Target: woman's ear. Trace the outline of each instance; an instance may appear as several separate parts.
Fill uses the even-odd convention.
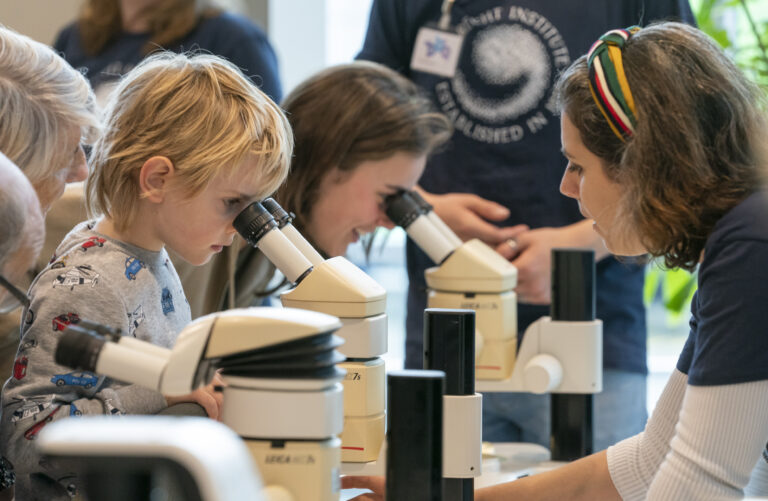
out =
[[[175,167],[168,157],[156,156],[147,160],[142,166],[139,175],[139,181],[141,197],[155,203],[161,203],[164,199],[169,184],[175,173]]]

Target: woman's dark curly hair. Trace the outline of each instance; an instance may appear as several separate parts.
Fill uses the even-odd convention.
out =
[[[693,270],[699,261],[707,239],[718,219],[763,184],[767,140],[765,94],[746,77],[708,36],[688,25],[670,22],[650,25],[629,38],[623,51],[624,68],[636,106],[637,128],[625,144],[616,137],[597,107],[589,90],[587,60],[582,56],[561,76],[557,91],[561,108],[578,130],[585,146],[604,161],[607,176],[623,186],[624,196],[618,217],[626,230],[637,233],[641,242],[651,255],[664,257],[666,266]]]

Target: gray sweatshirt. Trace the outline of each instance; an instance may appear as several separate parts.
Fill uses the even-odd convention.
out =
[[[190,310],[177,274],[165,250],[153,252],[109,238],[92,230],[95,220],[79,224],[62,241],[49,265],[36,277],[29,290],[31,305],[23,314],[20,343],[11,377],[5,383],[2,393],[2,420],[0,424],[0,443],[2,454],[13,463],[17,474],[16,499],[53,499],[73,494],[77,487],[76,478],[41,459],[34,446],[37,434],[48,422],[71,417],[100,414],[154,414],[166,407],[166,401],[160,393],[139,386],[122,383],[98,374],[74,370],[54,363],[54,355],[58,340],[66,326],[86,319],[121,329],[124,334],[168,348],[172,347],[180,330],[191,321]]]

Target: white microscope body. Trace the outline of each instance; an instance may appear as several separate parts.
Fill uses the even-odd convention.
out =
[[[340,441],[337,437],[343,426],[343,389],[340,383],[345,373],[335,365],[344,358],[334,350],[343,342],[332,333],[342,325],[335,317],[315,312],[286,308],[262,308],[233,309],[195,319],[181,332],[174,347],[169,350],[127,336],[95,334],[79,325],[66,330],[59,343],[56,355],[57,363],[155,389],[165,395],[184,395],[211,381],[216,370],[220,370],[226,385],[223,389],[222,421],[244,440],[265,483],[269,499],[284,501],[331,501],[339,498]]]
[[[149,416],[122,416],[119,420],[109,416],[90,416],[86,418],[59,420],[45,427],[41,432],[36,445],[43,454],[52,457],[82,474],[83,490],[89,499],[109,499],[113,501],[135,501],[139,499],[183,499],[187,501],[225,501],[240,500],[261,501],[278,501],[286,498],[270,494],[270,489],[265,489],[249,452],[240,438],[223,424],[206,418],[184,418]]]
[[[416,192],[403,191],[387,200],[387,215],[397,224],[403,227],[409,236],[439,265],[426,270],[425,277],[429,288],[428,308],[471,309],[476,311],[476,366],[477,390],[482,391],[549,393],[595,393],[602,391],[602,323],[598,320],[554,321],[549,317],[543,317],[529,326],[517,351],[517,297],[513,290],[517,283],[517,269],[487,245],[476,239],[462,243]]]
[[[417,192],[402,191],[386,199],[386,211],[391,220],[404,228],[409,236],[438,265],[425,271],[429,308],[470,309],[476,311],[475,346],[476,391],[549,393],[553,395],[552,428],[553,458],[576,458],[591,448],[591,395],[602,391],[602,323],[594,317],[594,255],[572,250],[553,251],[552,278],[553,293],[552,304],[553,317],[542,317],[528,327],[518,350],[517,345],[517,298],[513,290],[516,285],[517,269],[488,246],[476,239],[462,243]],[[570,434],[584,436],[582,441],[562,447]]]
[[[271,262],[296,286],[280,295],[283,306],[321,312],[338,317],[343,326],[335,333],[346,341],[339,351],[348,358],[338,366],[348,371],[344,380],[344,428],[342,434],[341,458],[345,462],[361,463],[375,460],[380,454],[385,432],[385,365],[380,356],[387,352],[386,291],[375,281],[356,266],[341,256],[324,259],[296,229],[291,223],[292,217],[272,199],[266,199],[260,204],[252,204],[235,221],[236,228],[249,243],[261,249]],[[270,219],[275,221],[276,226],[269,223]]]
[[[428,288],[428,308],[471,309],[476,311],[475,354],[476,379],[503,380],[509,378],[513,369],[517,347],[517,297],[514,289],[517,284],[517,269],[505,259],[481,241],[474,239],[464,243],[456,235],[434,212],[431,207],[415,192],[402,191],[386,200],[387,213],[391,220],[405,229],[408,235],[437,265],[426,270],[425,277]]]

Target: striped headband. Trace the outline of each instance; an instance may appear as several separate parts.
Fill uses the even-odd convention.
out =
[[[627,40],[635,33],[641,29],[637,25],[626,29],[611,30],[603,35],[592,46],[587,56],[590,90],[595,101],[613,131],[622,141],[626,141],[626,136],[632,136],[636,127],[635,105],[624,70],[622,59],[622,51]]]

